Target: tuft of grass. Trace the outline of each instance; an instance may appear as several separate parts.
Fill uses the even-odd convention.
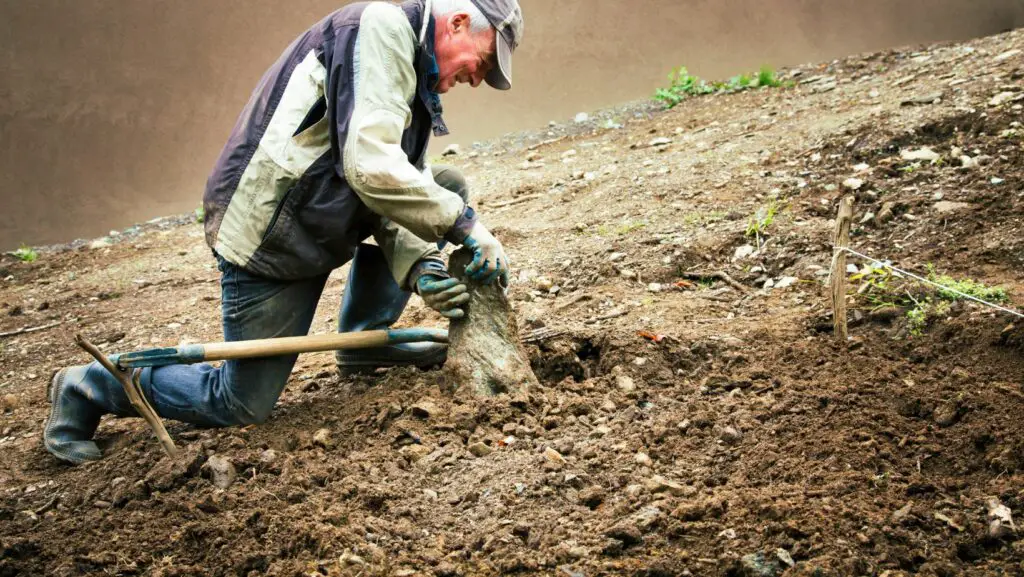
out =
[[[667,108],[672,108],[690,96],[697,96],[714,92],[715,88],[696,76],[689,74],[687,67],[682,66],[671,71],[668,77],[670,83],[668,87],[657,89],[653,98],[665,104]]]
[[[199,206],[201,207],[196,208],[194,212],[195,213],[196,223],[202,224],[205,220],[205,210],[203,206]]]
[[[758,247],[761,243],[761,238],[773,223],[777,215],[784,207],[784,203],[777,198],[771,198],[767,204],[761,206],[749,220],[746,232],[746,237],[755,237]]]
[[[23,262],[30,263],[35,262],[38,258],[38,252],[34,249],[28,246],[23,243],[18,249],[11,254]]]
[[[689,73],[686,67],[682,66],[672,70],[668,76],[669,86],[664,88],[658,88],[653,96],[654,100],[662,102],[669,110],[687,98],[701,95],[726,92],[737,92],[760,87],[791,87],[795,83],[779,81],[774,69],[764,65],[757,74],[739,74],[730,78],[726,81],[713,81],[709,82]]]
[[[757,75],[757,83],[759,87],[779,87],[783,85],[776,75],[776,72],[770,67],[766,66],[762,66]]]
[[[1001,304],[1009,302],[1009,297],[1005,288],[988,286],[983,283],[970,279],[959,280],[949,276],[937,274],[933,265],[929,264],[929,280],[969,296],[994,303]],[[964,299],[961,295],[951,290],[940,289],[939,294],[943,299],[953,302]]]
[[[949,314],[952,304],[965,299],[960,293],[990,302],[1003,304],[1009,302],[1009,296],[1003,287],[992,287],[971,279],[956,279],[947,275],[939,275],[930,263],[928,279],[952,290],[937,289],[932,293],[923,294],[926,289],[883,266],[872,267],[868,270],[850,277],[851,282],[861,281],[857,292],[862,299],[876,309],[890,307],[907,309],[905,316],[909,333],[913,337],[922,336],[930,323]]]

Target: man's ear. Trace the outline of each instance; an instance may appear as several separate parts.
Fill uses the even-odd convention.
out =
[[[470,29],[471,19],[470,14],[463,12],[457,12],[449,17],[449,29],[451,33],[465,32]]]

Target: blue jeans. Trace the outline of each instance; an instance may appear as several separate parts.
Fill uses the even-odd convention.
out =
[[[219,367],[206,364],[169,366],[142,370],[141,384],[154,409],[160,417],[206,426],[219,427],[262,423],[267,420],[286,384],[297,359],[297,355],[226,361]],[[223,331],[226,342],[307,335],[320,298],[329,275],[298,281],[283,281],[256,276],[218,257],[218,266],[221,273]],[[468,200],[468,188],[459,170],[438,164],[432,168],[435,182]],[[402,293],[387,272],[383,262],[376,268],[384,268],[386,280],[367,278],[351,279],[345,291],[374,292],[374,282],[389,282],[391,287],[375,286],[379,294]],[[397,319],[407,300],[395,297],[394,302],[347,303],[356,310],[365,308],[367,304],[389,309],[384,316]],[[359,281],[371,284],[360,291],[352,286]],[[363,316],[372,315],[374,311],[361,311]],[[357,327],[343,330],[364,330]],[[338,319],[345,317],[344,309]]]
[[[154,409],[162,417],[201,425],[218,427],[259,423],[266,421],[285,386],[297,359],[297,354],[277,357],[225,361],[219,368],[208,364],[170,366],[143,370],[141,383]],[[234,341],[307,335],[328,275],[300,281],[282,281],[255,276],[218,257],[221,274],[223,328],[225,341]]]

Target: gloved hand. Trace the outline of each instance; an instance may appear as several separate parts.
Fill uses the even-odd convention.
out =
[[[473,260],[466,268],[467,276],[485,285],[489,285],[500,278],[503,286],[508,286],[509,276],[509,261],[500,242],[478,221],[465,240],[463,245],[474,252]]]
[[[419,276],[415,283],[416,290],[426,304],[447,318],[456,319],[465,317],[465,312],[462,307],[469,302],[470,298],[467,286],[457,279],[453,278],[442,268],[436,268],[432,267]]]

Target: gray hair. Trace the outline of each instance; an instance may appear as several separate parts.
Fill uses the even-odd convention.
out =
[[[427,4],[431,5],[431,11],[435,18],[440,18],[455,12],[465,12],[469,14],[471,23],[470,30],[474,34],[486,31],[491,25],[483,13],[469,0],[432,0]]]

